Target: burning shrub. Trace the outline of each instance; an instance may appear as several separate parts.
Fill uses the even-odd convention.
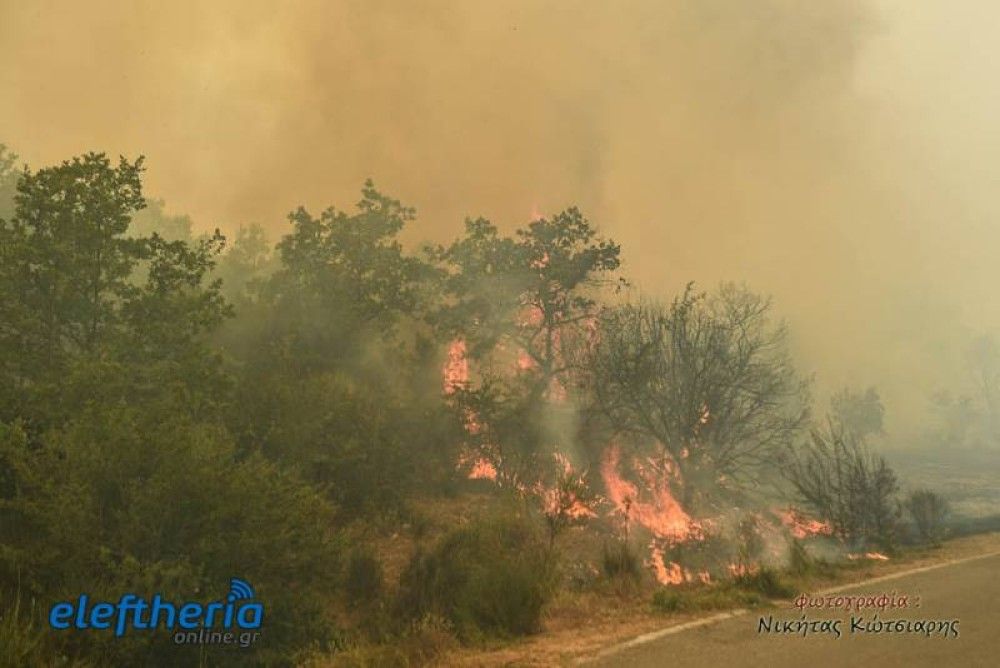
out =
[[[945,521],[951,511],[946,500],[938,494],[929,489],[918,489],[911,492],[906,502],[906,507],[922,540],[937,545],[945,534]]]
[[[700,513],[714,493],[758,481],[760,474],[769,472],[782,445],[792,443],[805,423],[805,384],[796,374],[786,347],[785,328],[770,321],[770,301],[741,288],[726,285],[708,299],[689,290],[667,307],[654,304],[625,305],[606,309],[599,320],[597,342],[587,359],[591,410],[612,432],[637,436],[667,450],[682,484],[679,501],[688,512]]]
[[[432,551],[416,554],[402,576],[399,603],[401,614],[411,618],[419,618],[428,614],[439,614],[452,623],[460,637],[468,639],[481,634],[506,636],[528,634],[539,630],[542,608],[552,595],[555,571],[552,556],[539,532],[523,518],[515,515],[492,516],[453,530]]]

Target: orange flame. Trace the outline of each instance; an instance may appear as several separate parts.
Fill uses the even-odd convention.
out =
[[[447,395],[453,394],[467,385],[469,381],[469,365],[466,353],[466,342],[462,339],[455,339],[449,344],[447,361],[443,369],[443,392]]]
[[[494,465],[484,458],[480,457],[474,463],[468,475],[468,479],[487,479],[495,482],[497,478],[497,471]]]
[[[577,474],[568,458],[561,453],[557,452],[553,456],[556,464],[560,471],[559,480],[553,488],[546,487],[541,483],[537,483],[534,491],[539,498],[544,513],[551,517],[561,516],[570,520],[580,520],[596,517],[598,513],[579,497],[573,488],[585,488],[585,474]]]
[[[802,539],[812,536],[819,535],[831,535],[833,531],[832,527],[828,523],[808,518],[803,515],[794,508],[790,507],[787,510],[783,509],[775,509],[774,512],[783,524],[791,533],[795,538]]]
[[[529,371],[536,368],[537,364],[533,358],[525,350],[521,349],[518,352],[517,369],[521,371]]]
[[[681,541],[697,536],[701,529],[683,509],[672,494],[665,476],[660,476],[655,479],[646,472],[645,479],[652,502],[641,500],[637,486],[625,479],[619,474],[620,451],[617,445],[611,445],[605,453],[601,473],[610,499],[618,511],[622,512],[627,522],[634,521],[647,529],[657,537],[675,542]]]
[[[754,564],[746,564],[732,563],[727,566],[733,577],[738,577],[752,575],[756,573],[760,568]]]
[[[652,568],[657,581],[665,585],[678,585],[690,580],[690,574],[685,572],[677,562],[670,562],[669,567],[665,562],[664,556],[662,550],[655,546],[651,546],[651,558],[649,564]]]

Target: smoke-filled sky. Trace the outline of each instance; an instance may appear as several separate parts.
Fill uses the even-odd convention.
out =
[[[486,215],[505,227],[526,222],[534,206],[546,213],[574,204],[624,246],[625,272],[647,295],[671,295],[691,279],[709,287],[721,280],[743,281],[775,297],[777,309],[790,320],[801,365],[827,387],[874,384],[881,388],[897,434],[913,428],[930,392],[962,378],[962,347],[971,336],[1000,326],[1000,300],[995,299],[1000,199],[992,192],[1000,177],[1000,6],[987,1],[699,0],[476,2],[349,0],[322,2],[0,2],[0,138],[35,168],[90,149],[148,158],[147,192],[166,199],[170,212],[191,214],[199,228],[259,222],[278,236],[291,208],[352,205],[366,176],[421,214],[410,241],[451,239],[467,215]]]

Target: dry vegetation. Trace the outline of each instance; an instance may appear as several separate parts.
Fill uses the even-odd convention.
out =
[[[769,573],[763,586],[760,578],[665,586],[658,583],[647,565],[642,565],[639,577],[610,577],[602,571],[602,551],[613,528],[606,523],[573,527],[558,537],[556,547],[561,555],[560,576],[562,582],[544,610],[540,632],[517,638],[483,638],[463,646],[447,623],[432,624],[385,645],[362,642],[342,652],[314,656],[308,666],[436,665],[441,666],[571,666],[637,636],[721,612],[744,608],[790,605],[788,600],[797,593],[814,592],[929,565],[1000,551],[1000,532],[955,538],[937,546],[910,546],[896,551],[890,560],[859,560],[807,558]],[[499,500],[483,482],[481,490],[465,492],[455,499],[424,499],[413,502],[412,519],[366,535],[384,565],[386,586],[390,591],[398,587],[399,575],[420,545],[432,544],[454,527],[466,525],[475,517],[494,510]]]

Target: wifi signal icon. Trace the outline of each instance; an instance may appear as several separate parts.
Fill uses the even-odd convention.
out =
[[[231,603],[243,599],[252,599],[255,595],[252,586],[247,582],[241,579],[233,577],[230,582],[230,591],[226,599]]]

